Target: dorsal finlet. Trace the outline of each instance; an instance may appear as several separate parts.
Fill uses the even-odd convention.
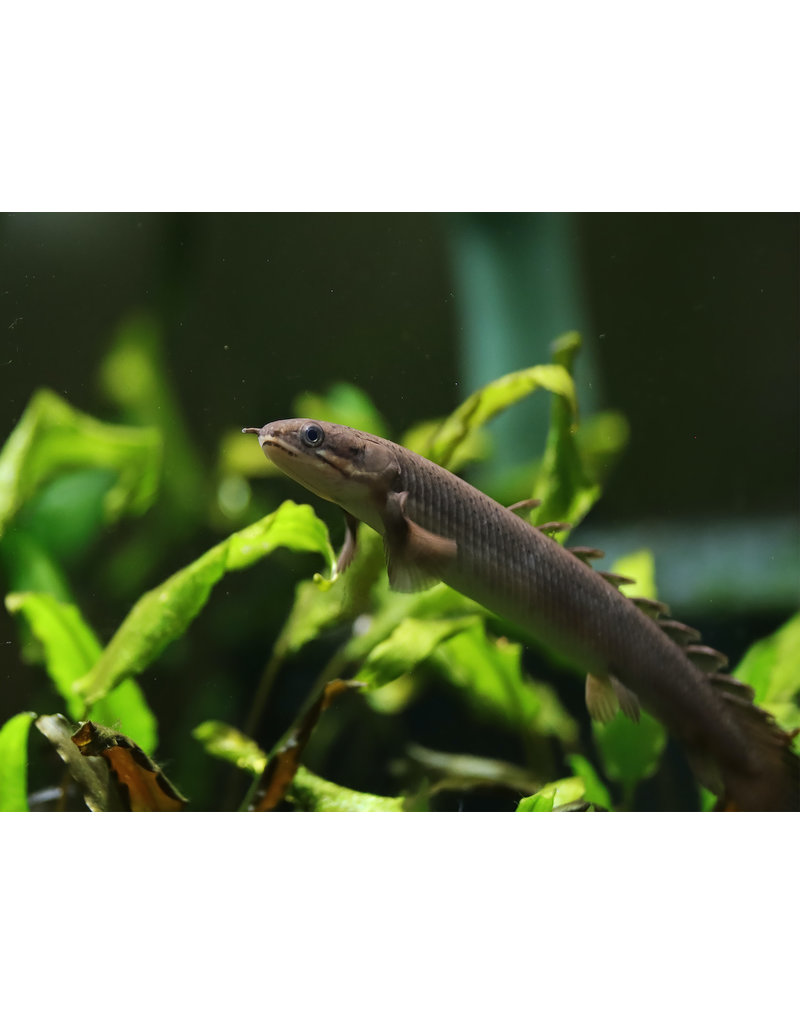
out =
[[[568,548],[567,550],[589,566],[593,560],[603,559],[605,553],[599,549],[588,547],[578,546]]]
[[[728,659],[726,655],[710,647],[702,645],[690,644],[683,649],[687,656],[696,666],[705,672],[710,673],[716,672],[718,669],[723,668],[728,664]]]
[[[658,619],[659,615],[670,615],[670,608],[666,603],[648,598],[636,596],[629,598],[644,614],[653,619]]]
[[[599,571],[599,575],[612,585],[618,588],[623,585],[632,584],[636,582],[636,581],[629,577],[616,573],[604,571]]]
[[[684,647],[690,644],[698,642],[701,638],[700,632],[693,628],[687,625],[671,619],[658,619],[658,626],[675,642]]]
[[[752,703],[755,698],[755,693],[752,687],[728,675],[716,672],[711,672],[707,677],[710,684],[723,693]]]
[[[545,534],[548,535],[570,530],[572,529],[572,524],[559,521],[552,521],[537,526],[536,529]]]

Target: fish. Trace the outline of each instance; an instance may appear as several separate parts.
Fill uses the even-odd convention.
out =
[[[339,424],[294,417],[243,430],[255,434],[266,457],[286,475],[316,495],[341,507],[345,516],[345,539],[336,567],[343,572],[355,556],[359,524],[365,524],[382,535],[390,586],[398,592],[415,592],[441,581],[511,622],[586,674],[585,695],[590,716],[607,723],[619,710],[637,722],[642,707],[659,719],[681,744],[699,781],[719,797],[717,810],[800,810],[800,759],[792,748],[793,734],[783,730],[769,713],[755,705],[753,689],[723,673],[727,660],[723,654],[699,643],[698,631],[671,618],[667,604],[624,595],[619,588],[632,580],[595,570],[591,563],[603,553],[593,548],[564,548],[553,536],[569,524],[549,523],[535,527],[518,513],[533,500],[507,508],[450,471],[389,440]]]

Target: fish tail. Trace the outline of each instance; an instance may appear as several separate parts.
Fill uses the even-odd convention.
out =
[[[722,795],[717,805],[716,810],[765,811],[800,811],[800,758],[792,745],[796,732],[785,732],[767,712],[745,699],[725,693],[725,703],[747,743],[751,768],[745,770],[740,766],[720,764]]]

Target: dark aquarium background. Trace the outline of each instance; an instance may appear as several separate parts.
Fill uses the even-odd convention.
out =
[[[22,510],[0,543],[4,590],[63,585],[105,644],[139,595],[287,498],[308,500],[298,487],[270,473],[253,440],[238,438],[239,429],[292,415],[300,395],[326,395],[337,384],[354,385],[375,404],[391,437],[450,412],[475,389],[504,374],[551,360],[550,343],[570,330],[583,336],[574,369],[582,415],[616,413],[604,422],[620,451],[609,463],[602,497],[575,534],[575,542],[604,548],[610,560],[645,546],[653,551],[659,596],[735,664],[752,642],[778,628],[797,609],[800,574],[798,487],[800,480],[800,225],[797,214],[631,215],[605,214],[5,214],[0,219],[0,434],[7,439],[37,388],[49,388],[78,409],[102,420],[159,428],[164,442],[163,472],[156,500],[143,515],[102,522],[107,471],[85,468],[52,481]],[[319,570],[318,557],[279,550],[270,560],[224,578],[195,623],[138,678],[159,723],[159,760],[196,809],[235,807],[248,783],[232,767],[209,757],[191,734],[198,723],[214,718],[243,728],[298,581]],[[355,694],[345,695],[320,725],[306,762],[328,780],[366,792],[391,795],[408,790],[431,763],[407,758],[409,749],[468,754],[526,767],[526,745],[506,728],[484,721],[433,680],[396,715],[379,711]],[[499,417],[491,427],[492,455],[464,473],[496,496],[513,501],[523,468],[542,454],[552,398],[539,393]],[[60,709],[41,663],[41,651],[21,620],[0,613],[0,723],[23,709],[47,714]],[[291,722],[336,637],[315,640],[277,674],[253,738],[267,749]],[[636,789],[635,807],[693,808],[698,795],[681,755],[670,746],[657,773]],[[430,804],[438,809],[513,809],[523,792],[491,787],[437,792]],[[565,673],[557,692],[591,746],[580,684]],[[53,783],[43,737],[31,730],[31,790]],[[338,545],[343,532],[337,509],[312,500]],[[525,650],[531,673],[542,675],[539,653]]]

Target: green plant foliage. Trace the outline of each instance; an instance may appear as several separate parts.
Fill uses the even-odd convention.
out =
[[[205,605],[212,589],[225,573],[245,569],[281,546],[297,551],[310,551],[322,554],[332,572],[335,559],[326,528],[309,506],[286,501],[274,512],[246,529],[233,534],[144,596],[138,601],[112,638],[94,667],[76,683],[76,691],[90,704],[107,695],[121,680],[144,670],[174,640],[183,633]]]
[[[387,797],[355,791],[335,784],[316,775],[301,765],[289,793],[289,799],[295,806],[297,810],[323,812],[400,812],[404,810],[404,798]]]
[[[42,544],[25,531],[15,526],[0,541],[0,559],[6,574],[10,590],[40,592],[48,593],[66,602],[71,600],[70,587],[65,573],[57,561],[50,555]]]
[[[164,460],[164,492],[167,501],[186,517],[193,517],[202,506],[207,486],[202,465],[170,384],[171,375],[166,364],[159,325],[150,316],[138,314],[128,318],[120,325],[109,352],[101,366],[99,376],[101,389],[122,411],[128,422],[153,426],[163,442]]]
[[[586,789],[583,779],[578,777],[568,777],[548,784],[536,793],[521,800],[517,807],[517,811],[526,812],[549,812],[584,798]]]
[[[101,645],[75,605],[60,602],[49,593],[8,593],[5,603],[9,612],[23,616],[41,645],[47,671],[66,704],[67,712],[73,720],[87,718],[90,706],[74,685],[97,663],[102,651]],[[149,754],[157,747],[157,724],[140,688],[132,678],[123,680],[113,691],[91,705],[91,718],[100,725],[117,726]]]
[[[509,374],[491,383],[473,394],[442,422],[431,439],[427,450],[420,453],[452,471],[464,463],[464,451],[469,451],[472,435],[499,413],[541,388],[563,397],[574,412],[576,405],[573,381],[564,367],[557,365],[542,365]]]
[[[468,620],[468,626],[441,644],[436,651],[434,663],[448,680],[461,690],[475,711],[516,730],[557,737],[568,746],[577,738],[577,725],[563,707],[550,687],[531,681],[523,671],[521,661],[522,650],[521,645],[490,636],[480,620]]]
[[[612,803],[610,794],[591,762],[583,755],[572,753],[567,756],[568,763],[574,775],[580,778],[584,784],[584,799],[592,804],[611,809]]]
[[[232,726],[220,721],[205,721],[193,729],[192,734],[210,755],[233,764],[237,767],[254,775],[258,775],[266,768],[267,756],[254,741]]]
[[[789,732],[800,727],[800,612],[773,634],[755,643],[732,673],[734,677],[752,686],[755,692],[755,700],[773,715],[781,726]]]
[[[18,509],[46,483],[65,471],[86,467],[114,470],[115,481],[105,494],[103,505],[106,520],[113,520],[125,512],[136,514],[143,512],[154,499],[160,466],[161,444],[158,432],[149,428],[132,428],[108,425],[77,411],[52,391],[42,390],[34,395],[0,454],[0,537]]]
[[[27,792],[27,742],[30,725],[36,715],[31,712],[22,712],[9,719],[0,729],[0,811],[28,811]]]
[[[370,652],[358,672],[357,678],[369,686],[379,686],[392,681],[409,672],[432,655],[435,650],[446,640],[474,625],[479,620],[471,616],[464,618],[432,619],[405,618],[393,631],[389,637],[376,645]]]
[[[392,798],[354,791],[321,778],[301,765],[287,794],[287,799],[296,806],[296,810],[330,812],[372,811],[387,812],[403,811],[404,798]],[[216,721],[208,721],[193,729],[193,735],[211,756],[227,761],[253,775],[259,775],[267,764],[267,755],[250,739],[230,725]]]
[[[632,806],[634,791],[639,782],[654,775],[666,744],[666,734],[662,725],[646,712],[642,712],[640,723],[633,723],[621,713],[605,725],[593,722],[593,732],[605,775],[610,779],[622,784],[624,796],[624,806]]]
[[[345,424],[359,430],[379,436],[387,436],[388,430],[384,420],[370,399],[361,389],[350,383],[341,382],[332,386],[326,394],[322,395],[304,392],[294,401],[294,414],[298,417]]]

